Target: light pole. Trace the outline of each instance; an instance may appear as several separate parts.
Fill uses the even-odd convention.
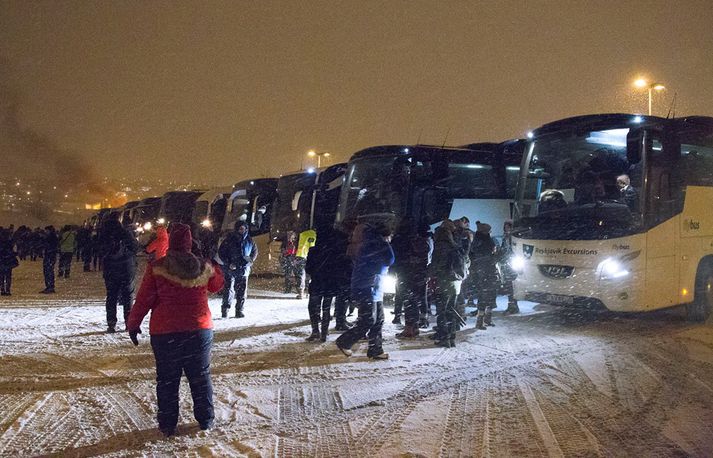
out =
[[[648,92],[648,115],[650,116],[652,113],[652,90],[659,91],[664,90],[665,86],[659,83],[650,83],[646,80],[642,78],[635,80],[634,84],[636,87],[643,88],[647,88]]]
[[[324,157],[329,157],[331,153],[325,152],[323,152],[319,153],[313,150],[311,150],[306,154],[310,157],[317,157],[317,168],[321,168],[321,158]]]

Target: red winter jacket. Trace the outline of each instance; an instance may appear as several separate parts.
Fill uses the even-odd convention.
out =
[[[146,253],[154,253],[154,259],[158,260],[166,256],[167,252],[169,248],[169,238],[166,227],[159,226],[156,231],[156,238],[151,242],[150,242],[146,248]]]
[[[146,314],[151,310],[149,329],[150,334],[156,335],[205,329],[212,329],[212,321],[208,303],[208,292],[218,292],[223,286],[223,274],[218,266],[202,260],[189,253],[169,251],[167,256],[148,265],[127,322],[127,330],[137,330]]]

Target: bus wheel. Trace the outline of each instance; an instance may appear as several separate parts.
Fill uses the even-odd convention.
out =
[[[703,322],[707,320],[713,309],[713,267],[709,264],[704,264],[696,277],[695,295],[693,303],[687,305],[687,314],[689,321],[698,322]]]

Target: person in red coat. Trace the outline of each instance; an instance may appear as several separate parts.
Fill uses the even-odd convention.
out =
[[[153,256],[152,260],[158,260],[166,256],[167,252],[169,248],[169,240],[168,233],[166,227],[162,226],[158,226],[156,230],[156,238],[147,245],[145,250],[148,254]]]
[[[157,417],[159,428],[166,437],[175,434],[179,411],[179,388],[182,371],[186,374],[192,393],[194,416],[202,430],[212,428],[214,420],[213,393],[210,372],[210,353],[213,339],[212,320],[208,304],[208,293],[219,291],[223,286],[223,276],[218,266],[195,256],[191,253],[192,239],[189,226],[177,223],[170,235],[168,251],[165,257],[148,264],[127,324],[129,335],[134,345],[138,345],[138,336],[142,320],[150,310],[151,314],[149,325],[150,339],[156,363],[158,412]]]

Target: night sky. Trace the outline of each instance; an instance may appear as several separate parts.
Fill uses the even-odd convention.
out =
[[[334,160],[346,160],[354,151],[377,144],[410,143],[461,144],[515,138],[544,123],[573,115],[600,112],[646,112],[646,92],[632,88],[632,81],[642,74],[666,85],[667,90],[654,97],[654,113],[665,116],[676,93],[676,115],[713,115],[713,0],[687,1],[359,1],[31,1],[0,1],[0,102],[5,124],[1,136],[14,128],[40,136],[55,151],[93,162],[98,174],[116,177],[136,175],[220,185],[254,177],[276,175],[308,165],[307,150],[333,153]],[[12,142],[5,142],[2,155],[13,155]]]

